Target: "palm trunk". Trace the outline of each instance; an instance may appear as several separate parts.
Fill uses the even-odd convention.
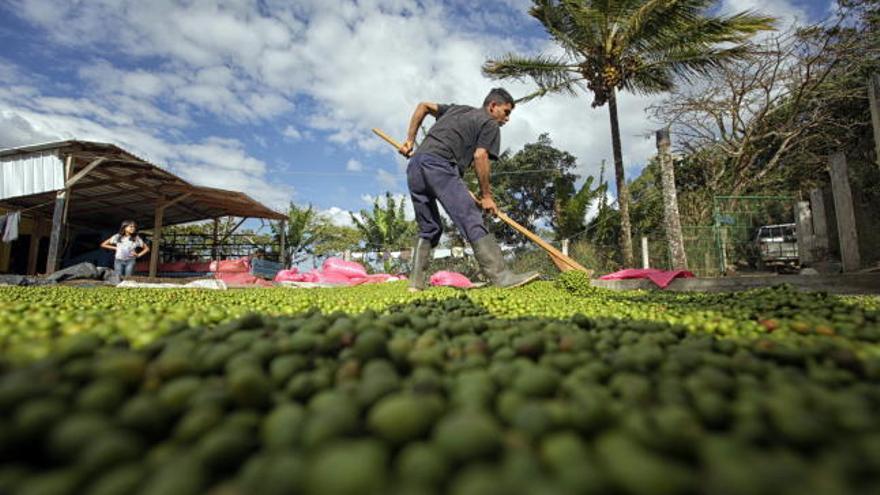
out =
[[[618,193],[618,202],[621,221],[620,244],[623,255],[623,262],[624,268],[630,268],[634,266],[630,216],[629,215],[629,194],[625,176],[620,138],[615,89],[611,88],[608,100],[614,164],[616,185]]]

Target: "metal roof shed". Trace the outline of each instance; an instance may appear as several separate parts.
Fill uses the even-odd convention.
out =
[[[51,273],[57,269],[63,227],[67,225],[114,229],[125,219],[133,219],[145,230],[153,230],[153,244],[158,246],[163,225],[172,225],[227,216],[276,220],[282,223],[281,253],[285,253],[284,238],[286,216],[269,208],[241,192],[197,186],[115,145],[88,141],[69,140],[0,150],[0,207],[12,210],[27,210],[38,216],[52,219],[46,272]],[[154,248],[151,253],[150,276],[155,276],[159,250]]]

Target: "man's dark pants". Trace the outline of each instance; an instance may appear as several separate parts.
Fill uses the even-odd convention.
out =
[[[482,212],[474,201],[459,174],[458,166],[444,159],[430,154],[421,153],[412,157],[407,167],[407,180],[415,212],[415,216],[419,229],[419,237],[427,240],[434,246],[438,245],[442,232],[442,225],[437,203],[439,202],[465,238],[471,243],[477,241],[488,233],[483,221]]]

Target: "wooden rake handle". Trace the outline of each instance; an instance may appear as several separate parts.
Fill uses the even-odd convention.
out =
[[[561,252],[538,236],[499,210],[496,212],[496,216],[505,223],[529,239],[547,252],[556,266],[562,271],[576,270],[591,274],[592,272]],[[378,136],[399,150],[401,146],[396,140],[377,128],[371,130]],[[478,205],[482,205],[479,199],[470,191],[471,196]]]

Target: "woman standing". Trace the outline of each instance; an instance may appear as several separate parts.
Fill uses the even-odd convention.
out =
[[[137,233],[137,224],[132,220],[124,220],[121,225],[118,233],[104,241],[100,246],[103,248],[115,251],[115,257],[114,270],[122,276],[128,276],[133,275],[136,259],[148,253],[150,249]],[[140,252],[136,251],[140,248]]]

